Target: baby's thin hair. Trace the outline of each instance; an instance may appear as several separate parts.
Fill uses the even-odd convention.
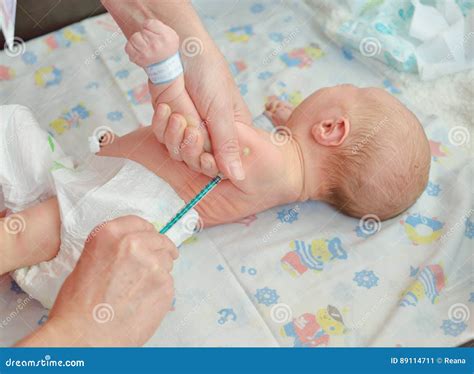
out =
[[[430,163],[430,154],[429,145],[421,125],[415,115],[396,99],[384,91],[378,89],[376,94],[372,92],[364,95],[347,111],[346,115],[351,123],[351,132],[343,144],[335,148],[326,160],[324,173],[326,177],[325,200],[344,213],[358,218],[368,214],[374,214],[383,220],[398,215],[412,205],[427,186]],[[383,95],[389,95],[390,99],[384,98]]]

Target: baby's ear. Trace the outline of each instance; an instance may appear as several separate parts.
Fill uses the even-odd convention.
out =
[[[326,146],[338,146],[342,144],[348,135],[350,131],[350,123],[348,119],[344,117],[338,117],[340,118],[330,119],[324,120],[316,124],[314,124],[311,130],[314,140],[321,145]]]

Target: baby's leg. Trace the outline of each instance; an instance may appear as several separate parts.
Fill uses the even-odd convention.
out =
[[[193,154],[182,153],[185,162],[196,171],[201,169],[201,165],[195,164],[190,160],[198,160],[203,149],[210,150],[210,144],[206,129],[201,123],[200,117],[185,87],[183,73],[171,82],[154,84],[149,80],[149,89],[152,97],[155,113],[152,122],[156,134],[161,143],[165,143],[172,159],[181,160],[180,151],[184,144],[192,142],[193,146],[187,147],[187,151]],[[149,20],[144,23],[143,29],[131,36],[126,46],[126,51],[131,61],[144,68],[164,61],[175,55],[179,49],[179,37],[173,29],[157,20]],[[161,102],[168,105],[172,111],[183,115],[187,120],[187,124],[179,121],[171,121],[167,129],[161,128],[155,125],[160,122],[162,112],[158,107]]]
[[[22,211],[0,219],[0,275],[25,266],[30,266],[45,261],[49,260],[56,256],[60,245],[60,219],[57,199],[53,197],[41,203]]]

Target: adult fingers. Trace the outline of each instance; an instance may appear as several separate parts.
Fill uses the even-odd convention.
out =
[[[107,222],[105,222],[95,227],[91,232],[89,236],[88,241],[94,237],[102,235],[106,235],[110,236],[114,238],[118,238],[132,233],[141,232],[151,232],[155,231],[155,227],[150,223],[140,217],[132,215],[127,216],[123,216]]]
[[[176,114],[172,114],[169,118],[164,137],[165,144],[171,157],[175,160],[182,161],[181,152],[181,148],[186,128],[186,123],[184,119],[181,115]]]
[[[215,177],[219,171],[214,156],[209,153],[205,152],[200,155],[200,164],[202,172],[206,175],[210,177]]]
[[[245,175],[240,156],[240,149],[233,114],[234,113],[231,95],[219,95],[213,100],[208,113],[207,124],[217,165],[224,174],[232,180],[236,181],[245,179]]]
[[[156,106],[153,117],[152,122],[152,129],[156,137],[160,143],[165,143],[164,137],[171,112],[170,108],[167,104],[161,103]]]

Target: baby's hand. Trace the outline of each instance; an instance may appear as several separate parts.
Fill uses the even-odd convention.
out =
[[[152,97],[152,104],[154,108],[154,114],[152,122],[153,131],[158,140],[166,146],[171,158],[178,161],[184,161],[192,170],[203,173],[209,176],[214,176],[218,173],[214,156],[210,154],[210,143],[207,129],[200,117],[185,87],[183,73],[170,82],[154,84],[149,79],[149,90]],[[125,49],[131,61],[144,68],[164,61],[175,55],[179,49],[179,37],[173,29],[158,20],[148,20],[144,22],[143,29],[133,34],[130,38]],[[186,120],[179,116],[175,116],[172,112],[181,113]]]
[[[294,109],[292,105],[288,103],[275,98],[269,100],[265,107],[265,115],[270,118],[274,125],[278,127],[279,126],[286,126],[289,118]]]

